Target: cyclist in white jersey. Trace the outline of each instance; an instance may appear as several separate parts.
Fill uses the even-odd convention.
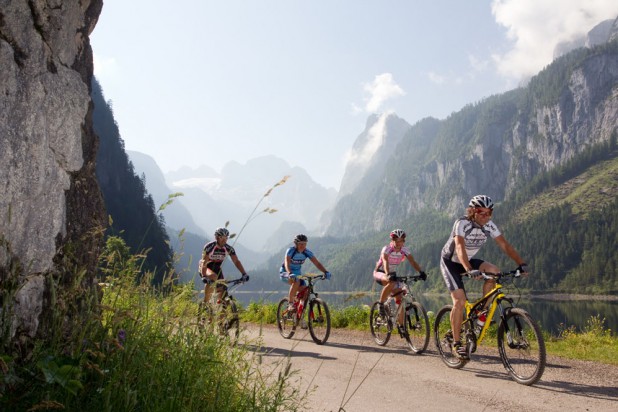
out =
[[[491,220],[494,204],[490,197],[485,195],[477,195],[470,200],[465,217],[460,218],[455,221],[450,237],[442,249],[440,265],[441,272],[453,302],[453,309],[451,313],[451,324],[453,335],[453,351],[455,355],[461,358],[466,356],[465,348],[460,345],[460,326],[463,320],[466,297],[462,276],[465,272],[475,279],[480,279],[480,272],[498,273],[500,269],[493,264],[479,259],[473,258],[489,237],[493,238],[499,246],[518,266],[518,270],[526,275],[530,272],[528,266],[513,247],[508,243],[495,224]],[[494,280],[486,280],[483,286],[483,295],[488,292],[496,285]]]
[[[399,282],[395,281],[397,275],[396,271],[398,267],[403,261],[407,259],[416,271],[420,273],[421,279],[426,280],[427,276],[422,270],[418,263],[414,259],[408,247],[403,246],[406,240],[406,233],[401,229],[395,229],[390,234],[391,242],[382,248],[380,255],[373,273],[373,277],[376,282],[383,286],[380,296],[379,302],[380,302],[379,308],[382,316],[386,314],[384,308],[384,303],[390,294],[398,292],[400,287]]]

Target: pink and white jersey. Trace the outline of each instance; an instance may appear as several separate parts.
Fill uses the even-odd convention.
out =
[[[389,265],[389,269],[391,272],[395,271],[396,267],[403,262],[410,253],[410,249],[404,246],[398,251],[390,244],[383,247],[380,254],[380,257],[377,263],[376,270],[379,271],[383,271],[383,265],[381,257],[386,253]]]

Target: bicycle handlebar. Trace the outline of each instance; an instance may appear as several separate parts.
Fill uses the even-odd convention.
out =
[[[415,281],[415,282],[418,281],[422,280],[421,275],[411,275],[407,276],[397,276],[393,279],[396,281],[400,281],[407,282],[408,280]]]
[[[306,274],[302,275],[296,276],[296,278],[301,279],[307,280],[311,279],[316,280],[321,280],[326,279],[325,275],[323,274],[316,275],[310,274]]]
[[[482,278],[488,280],[498,280],[502,278],[509,277],[517,278],[522,276],[522,273],[518,270],[511,270],[513,271],[493,273],[489,272],[479,272]],[[466,272],[462,275],[473,278],[470,272]]]

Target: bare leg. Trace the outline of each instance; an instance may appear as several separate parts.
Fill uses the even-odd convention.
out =
[[[290,305],[291,304],[295,301],[295,298],[300,286],[300,281],[294,281],[294,280],[290,278],[289,280],[290,286],[291,284],[288,297]]]
[[[500,271],[498,267],[488,262],[484,262],[480,267],[480,272],[496,273]],[[496,284],[495,280],[485,280],[482,289],[484,297],[488,293],[494,288]],[[485,309],[488,309],[490,302],[486,302]]]
[[[461,325],[463,321],[463,316],[465,308],[466,295],[463,289],[458,289],[451,292],[453,307],[450,317],[451,324],[451,328],[453,335],[453,340],[456,342],[460,340],[460,333]]]
[[[385,284],[387,285],[384,285],[380,295],[380,303],[384,303],[394,288],[395,286],[395,282],[391,281],[387,281],[389,282]]]

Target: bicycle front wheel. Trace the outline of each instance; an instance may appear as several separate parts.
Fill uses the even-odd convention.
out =
[[[419,354],[426,350],[429,342],[430,336],[429,320],[426,312],[423,306],[418,302],[413,302],[408,304],[406,312],[406,320],[405,318],[407,333],[406,340],[409,347],[414,353]]]
[[[544,341],[539,327],[529,314],[525,310],[518,308],[511,308],[504,317],[499,327],[497,340],[500,356],[504,366],[511,377],[517,382],[524,385],[531,385],[537,382],[543,374],[546,363],[546,351]]]
[[[329,309],[326,303],[320,298],[310,299],[308,314],[308,325],[310,334],[315,343],[321,345],[325,343],[329,337],[331,326],[331,322]]]
[[[467,360],[461,359],[452,353],[453,337],[450,319],[452,309],[452,305],[445,305],[438,313],[434,325],[434,336],[437,348],[441,358],[446,365],[451,368],[458,369],[462,368],[467,362]]]
[[[392,327],[389,323],[388,316],[381,316],[379,308],[379,302],[375,302],[372,307],[370,313],[370,330],[373,337],[375,341],[378,345],[383,346],[387,344],[389,340],[391,335]]]
[[[286,339],[290,339],[294,335],[296,326],[296,313],[287,311],[288,305],[288,298],[284,298],[279,301],[277,312],[277,325],[280,333],[282,337]]]

